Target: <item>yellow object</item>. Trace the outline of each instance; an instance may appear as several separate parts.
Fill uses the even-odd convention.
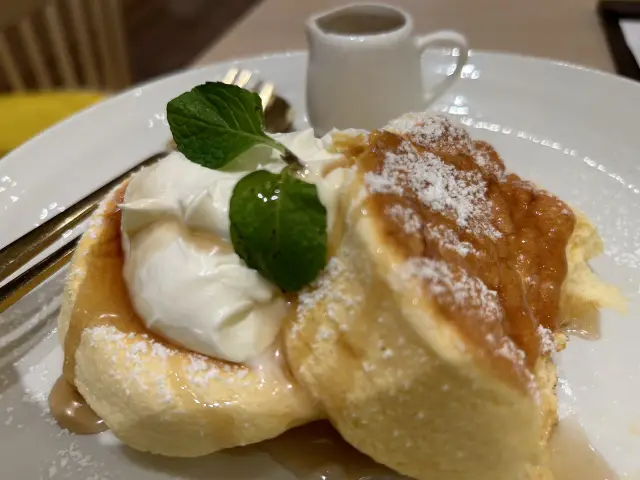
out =
[[[0,157],[28,140],[40,132],[73,114],[105,98],[103,93],[88,91],[67,91],[63,92],[25,92],[0,95]]]

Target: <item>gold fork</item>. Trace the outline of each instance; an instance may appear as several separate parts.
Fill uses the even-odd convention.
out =
[[[125,179],[142,168],[157,162],[161,158],[165,156],[166,151],[151,156],[65,210],[0,250],[0,283],[6,280],[74,228],[90,217],[106,194]],[[0,287],[0,313],[14,304],[59,270],[69,262],[80,236],[79,235],[59,249]],[[274,94],[274,85],[269,82],[259,82],[254,89],[260,96],[265,114],[265,128],[271,133],[289,131],[293,118],[292,109],[286,101]],[[249,84],[253,73],[249,70],[234,68],[228,71],[222,79],[224,83],[245,87]]]
[[[265,127],[267,132],[274,133],[281,133],[289,131],[293,123],[294,117],[294,112],[288,102],[281,97],[274,95],[274,84],[267,82],[263,82],[257,86],[256,90],[262,101],[265,119]],[[252,72],[248,70],[240,70],[236,68],[232,68],[227,73],[222,81],[226,83],[232,83],[244,88],[249,82],[251,78]]]

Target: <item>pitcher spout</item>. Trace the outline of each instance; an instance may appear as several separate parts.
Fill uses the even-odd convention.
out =
[[[383,4],[372,3],[370,4],[351,4],[335,8],[312,16],[307,21],[306,28],[309,39],[330,38],[334,41],[342,40],[347,41],[363,41],[367,37],[371,37],[389,34],[411,26],[412,19],[405,11]]]

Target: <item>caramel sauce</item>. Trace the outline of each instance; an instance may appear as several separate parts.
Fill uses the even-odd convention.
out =
[[[590,306],[583,308],[579,316],[574,316],[566,321],[562,326],[562,328],[567,334],[588,340],[596,340],[601,337],[600,320],[600,313],[598,308],[591,304]]]
[[[336,430],[327,421],[320,421],[290,430],[276,438],[248,447],[242,447],[236,450],[250,449],[266,453],[275,461],[287,469],[297,478],[307,480],[315,479],[334,480],[341,480],[398,479],[407,478],[374,461],[354,448],[342,439]]]
[[[78,290],[75,303],[64,344],[64,355],[63,374],[69,383],[75,385],[75,353],[79,345],[83,331],[89,328],[105,325],[112,325],[122,332],[145,334],[149,333],[140,322],[129,299],[129,295],[122,276],[123,255],[120,232],[121,212],[117,205],[123,200],[126,187],[126,181],[119,189],[107,206],[101,220],[103,233],[99,241],[93,243],[85,258],[85,271],[92,273],[85,275]]]
[[[343,480],[400,479],[408,478],[377,463],[355,449],[341,438],[337,431],[327,421],[320,421],[293,429],[276,438],[251,446],[238,448],[230,451],[239,454],[245,454],[255,450],[264,452],[298,478],[305,479]],[[569,418],[561,421],[557,426],[549,442],[550,468],[556,480],[618,480],[618,476],[601,455],[590,445],[585,433],[575,419]]]
[[[102,221],[107,223],[105,230],[106,237],[93,245],[91,255],[87,255],[87,270],[100,271],[102,275],[86,275],[80,287],[63,347],[64,353],[63,374],[56,382],[49,395],[49,403],[52,415],[61,426],[76,434],[98,433],[108,428],[102,419],[97,416],[75,388],[75,352],[79,344],[83,329],[110,323],[121,327],[125,331],[136,330],[144,333],[142,325],[135,324],[131,325],[122,319],[131,317],[133,311],[122,277],[122,262],[123,254],[120,239],[121,212],[115,205],[123,199],[125,187],[121,186],[116,197],[108,207]]]
[[[480,279],[488,288],[497,292],[505,319],[489,318],[482,304],[462,304],[451,296],[437,298],[438,307],[450,321],[455,322],[463,335],[483,351],[491,351],[492,346],[486,339],[508,337],[525,353],[527,367],[532,368],[540,354],[538,324],[555,331],[557,327],[561,287],[567,272],[566,246],[575,224],[575,218],[565,203],[547,192],[537,189],[514,174],[506,174],[503,163],[493,148],[484,142],[473,143],[468,139],[455,137],[463,134],[450,130],[450,143],[442,140],[425,145],[410,139],[420,162],[424,154],[433,153],[445,164],[463,172],[472,172],[486,184],[486,201],[489,206],[489,223],[499,232],[498,237],[460,227],[455,216],[445,210],[438,211],[422,202],[411,188],[403,185],[402,194],[386,193],[372,193],[365,201],[363,208],[385,222],[379,222],[383,237],[407,258],[419,257],[445,261],[454,271]],[[383,171],[388,153],[402,155],[408,140],[390,132],[378,131],[369,136],[368,144],[363,152],[361,142],[357,142],[353,153],[346,152],[363,171],[379,174]],[[453,233],[463,242],[471,244],[475,253],[464,256],[452,250],[445,250],[427,233],[437,227]],[[408,209],[419,218],[422,227],[413,233],[407,233],[401,221],[387,213],[394,204]],[[472,155],[470,145],[477,151],[482,152],[486,161],[481,167]]]
[[[252,452],[264,452],[298,478],[303,479],[348,480],[368,480],[373,478],[398,479],[407,478],[374,461],[345,442],[336,430],[327,421],[319,421],[300,427],[294,428],[275,438],[254,445],[232,449],[228,453],[243,456]],[[559,423],[550,440],[550,466],[556,480],[617,480],[618,476],[603,458],[590,444],[583,430],[574,419],[565,419]],[[61,376],[50,393],[49,402],[52,414],[61,427],[77,434],[96,434],[108,429],[104,421],[95,414],[74,387]]]
[[[328,422],[321,421],[293,429],[276,438],[248,447],[241,447],[231,451],[241,455],[255,450],[265,452],[299,479],[348,480],[368,480],[376,478],[393,479],[403,479],[407,478],[375,462],[346,443]],[[582,428],[572,419],[565,419],[560,422],[550,441],[551,470],[556,480],[618,480],[618,476],[599,453],[590,445]]]
[[[481,254],[472,258],[462,258],[443,252],[424,235],[409,236],[388,216],[386,236],[407,254],[441,258],[464,269],[498,291],[505,313],[506,334],[527,352],[527,360],[532,364],[538,356],[538,338],[534,329],[540,324],[555,330],[561,282],[566,274],[565,246],[574,226],[574,216],[564,213],[566,206],[559,200],[512,175],[499,179],[504,167],[496,152],[485,144],[476,141],[476,147],[486,150],[492,164],[481,169],[466,152],[433,150],[449,165],[480,172],[488,185],[488,200],[494,204],[493,222],[503,235],[496,241],[461,230],[450,217],[427,208],[410,196],[372,195],[365,206],[383,216],[387,206],[399,203],[412,208],[421,218],[423,225],[442,225],[455,231],[463,241],[471,243]],[[87,270],[99,270],[102,275],[86,276],[80,288],[65,343],[64,376],[57,381],[49,398],[52,413],[60,425],[75,433],[96,433],[107,429],[106,425],[90,408],[74,387],[75,355],[83,331],[87,328],[107,324],[116,326],[121,332],[151,335],[137,319],[121,276],[123,255],[120,239],[120,211],[112,206],[104,217],[106,237],[95,243],[88,258]],[[235,453],[257,451],[266,453],[301,479],[321,478],[328,480],[363,480],[373,478],[405,478],[365,456],[346,443],[328,422],[322,421],[293,429],[276,438],[251,446],[230,450]],[[579,429],[562,421],[551,441],[552,465],[557,480],[612,480],[617,478],[602,458],[592,449]],[[381,168],[384,152],[398,149],[401,139],[393,134],[379,131],[371,135],[366,144],[362,138],[350,145],[346,143],[340,147],[367,172]],[[441,303],[440,308],[452,319],[459,319],[461,331],[480,345],[484,339],[474,337],[478,322],[485,322],[473,309],[461,309],[454,304]],[[335,249],[342,235],[342,226],[338,225],[329,241],[330,252]],[[191,395],[178,375],[172,379],[186,395]],[[178,356],[171,359],[175,371],[180,371],[182,359]],[[202,237],[203,249],[210,240]],[[118,195],[120,200],[124,192],[124,185]]]
[[[84,399],[79,393],[65,378],[61,376],[54,385],[49,395],[48,401],[51,413],[54,418],[62,428],[77,434],[93,434],[102,432],[109,429],[102,419],[91,409]]]

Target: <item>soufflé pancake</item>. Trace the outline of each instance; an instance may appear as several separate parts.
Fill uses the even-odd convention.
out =
[[[551,354],[564,346],[563,321],[625,303],[616,289],[600,281],[585,262],[602,251],[602,243],[590,222],[555,196],[509,172],[492,146],[471,140],[467,132],[443,117],[409,113],[378,131],[335,132],[317,140],[311,130],[267,138],[229,165],[192,149],[183,137],[194,134],[168,115],[178,150],[114,189],[96,213],[73,258],[58,326],[65,354],[64,377],[120,440],[133,448],[169,456],[198,456],[275,437],[292,427],[327,418],[348,443],[377,462],[418,480],[491,480],[552,479],[545,446],[556,422],[555,371]],[[290,226],[279,232],[269,202],[277,203],[277,220]],[[286,151],[297,159],[291,167],[279,155]]]
[[[258,442],[275,436],[288,429],[320,417],[310,396],[294,382],[288,367],[281,359],[277,343],[252,364],[242,365],[198,354],[170,343],[146,329],[132,306],[123,277],[123,256],[120,231],[121,213],[118,207],[127,186],[126,182],[108,198],[83,237],[74,256],[58,325],[65,352],[64,376],[80,393],[91,407],[123,442],[137,449],[170,456],[191,457],[205,455],[218,450]]]
[[[624,304],[617,290],[600,282],[584,262],[602,250],[596,231],[583,215],[573,213],[563,201],[506,171],[502,161],[488,143],[472,141],[464,130],[439,117],[407,115],[383,130],[338,145],[357,172],[340,199],[343,238],[328,266],[313,285],[300,294],[297,319],[286,326],[288,359],[298,381],[313,394],[344,438],[362,452],[400,472],[421,479],[490,479],[553,478],[546,468],[545,444],[556,422],[555,371],[551,358],[563,319],[594,306],[618,306]]]

